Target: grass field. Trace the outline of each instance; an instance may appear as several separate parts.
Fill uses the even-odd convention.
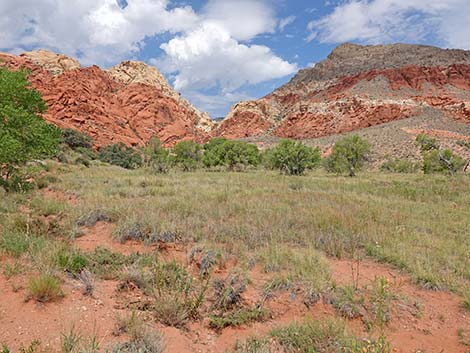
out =
[[[165,175],[154,175],[145,170],[128,171],[111,166],[76,167],[51,163],[47,174],[57,179],[48,185],[55,193],[77,200],[71,203],[56,197],[47,197],[39,190],[27,195],[10,194],[2,196],[0,202],[0,221],[2,232],[0,247],[7,256],[15,258],[27,253],[30,269],[49,277],[62,267],[74,268],[61,254],[69,254],[72,240],[79,235],[79,225],[94,224],[98,215],[114,223],[113,238],[123,242],[131,238],[149,244],[157,242],[159,237],[170,236],[193,246],[198,251],[211,251],[214,262],[235,257],[243,270],[259,264],[266,272],[281,271],[283,276],[273,287],[288,279],[300,281],[314,293],[319,293],[332,284],[327,258],[354,259],[370,258],[393,265],[411,275],[416,284],[430,290],[451,290],[461,297],[463,306],[470,306],[470,178],[467,174],[452,177],[412,174],[361,173],[357,178],[338,177],[315,171],[300,177],[283,176],[275,172],[257,171],[242,173],[214,173],[202,171],[187,173],[173,171]],[[60,223],[49,222],[47,226],[31,221],[26,214],[18,211],[25,204],[34,215],[52,218],[60,214]],[[34,283],[30,295],[34,297],[60,296],[61,292],[54,280],[49,280],[49,288],[45,288],[46,294],[35,293],[39,283]],[[14,275],[24,270],[18,265],[9,263],[3,267],[4,273]],[[73,263],[80,269],[80,258]]]

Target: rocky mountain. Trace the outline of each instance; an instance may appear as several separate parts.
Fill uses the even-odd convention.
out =
[[[145,144],[153,136],[158,136],[164,144],[171,145],[179,141],[189,139],[200,141],[207,139],[213,123],[207,113],[201,113],[175,91],[171,87],[158,70],[141,62],[126,61],[108,70],[104,70],[96,66],[83,68],[77,60],[43,50],[37,50],[17,56],[0,53],[0,64],[13,69],[24,67],[31,71],[29,79],[33,86],[41,93],[49,108],[44,118],[62,128],[73,128],[90,135],[98,146],[121,142],[134,146]]]
[[[244,138],[257,139],[271,137],[310,139],[353,131],[392,122],[415,118],[419,118],[419,123],[402,127],[411,131],[427,130],[426,119],[437,117],[470,124],[470,51],[458,50],[446,50],[428,46],[401,44],[370,46],[364,46],[348,43],[339,46],[323,61],[311,68],[302,70],[288,83],[267,96],[256,101],[242,102],[234,106],[228,116],[214,131],[214,135],[230,138]]]

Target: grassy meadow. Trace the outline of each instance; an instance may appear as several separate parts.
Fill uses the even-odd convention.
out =
[[[112,269],[99,267],[109,264],[96,253],[83,259],[73,251],[73,239],[80,236],[80,227],[104,218],[113,224],[113,237],[120,242],[137,238],[147,244],[155,243],[158,237],[168,235],[192,246],[197,251],[211,251],[215,262],[235,257],[241,271],[259,265],[266,272],[279,272],[279,276],[265,290],[274,290],[287,281],[300,281],[313,293],[319,293],[330,286],[330,272],[327,258],[354,259],[369,258],[392,265],[410,274],[416,284],[430,290],[450,290],[462,297],[462,305],[468,308],[470,301],[470,179],[468,175],[447,176],[414,174],[391,174],[365,171],[355,178],[333,176],[322,171],[313,171],[303,176],[287,176],[268,171],[230,172],[186,172],[172,171],[167,174],[153,174],[146,169],[130,170],[99,164],[90,167],[67,165],[49,161],[42,188],[27,194],[5,194],[0,198],[1,258],[18,259],[2,264],[3,273],[7,278],[28,271],[39,271],[45,279],[32,281],[29,285],[29,295],[41,302],[63,295],[54,275],[65,268],[72,273],[81,271],[81,260],[94,270],[95,275],[110,274]],[[234,317],[214,317],[211,326],[224,327],[235,320],[257,320],[263,313],[249,310]],[[129,257],[112,259],[118,266],[137,263]],[[37,217],[61,219],[46,225],[33,219]],[[147,264],[157,255],[141,255],[138,263]],[[46,197],[43,191],[47,188],[64,197]],[[181,317],[167,316],[167,322],[177,325]],[[63,199],[69,197],[77,200],[73,204]],[[30,213],[20,211],[26,206]],[[184,276],[175,275],[180,281]],[[278,331],[280,338],[285,331]],[[26,257],[28,262],[18,260]]]

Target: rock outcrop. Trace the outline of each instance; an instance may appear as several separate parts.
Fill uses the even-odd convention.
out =
[[[17,56],[6,54],[0,54],[0,63],[12,69],[26,68],[31,71],[29,79],[32,84],[42,95],[48,106],[44,119],[62,128],[73,128],[89,135],[93,138],[97,147],[118,142],[133,146],[143,145],[153,136],[159,137],[165,145],[171,145],[179,141],[190,139],[198,141],[206,140],[213,124],[208,114],[200,112],[173,90],[157,69],[140,62],[124,62],[108,70],[103,70],[96,66],[82,68],[77,60],[61,55],[42,50],[27,53]]]
[[[234,106],[227,117],[214,132],[213,135],[237,138],[269,136],[306,139],[342,133],[420,115],[432,108],[440,111],[450,118],[470,123],[470,51],[458,50],[445,50],[428,46],[400,44],[372,46],[364,46],[346,43],[338,47],[323,61],[311,68],[302,70],[288,83],[267,96],[256,101],[242,102]]]

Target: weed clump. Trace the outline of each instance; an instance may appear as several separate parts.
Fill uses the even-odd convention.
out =
[[[28,286],[29,290],[29,297],[39,302],[43,303],[56,300],[60,298],[64,295],[62,291],[60,282],[55,276],[44,274],[37,277],[31,279]]]

